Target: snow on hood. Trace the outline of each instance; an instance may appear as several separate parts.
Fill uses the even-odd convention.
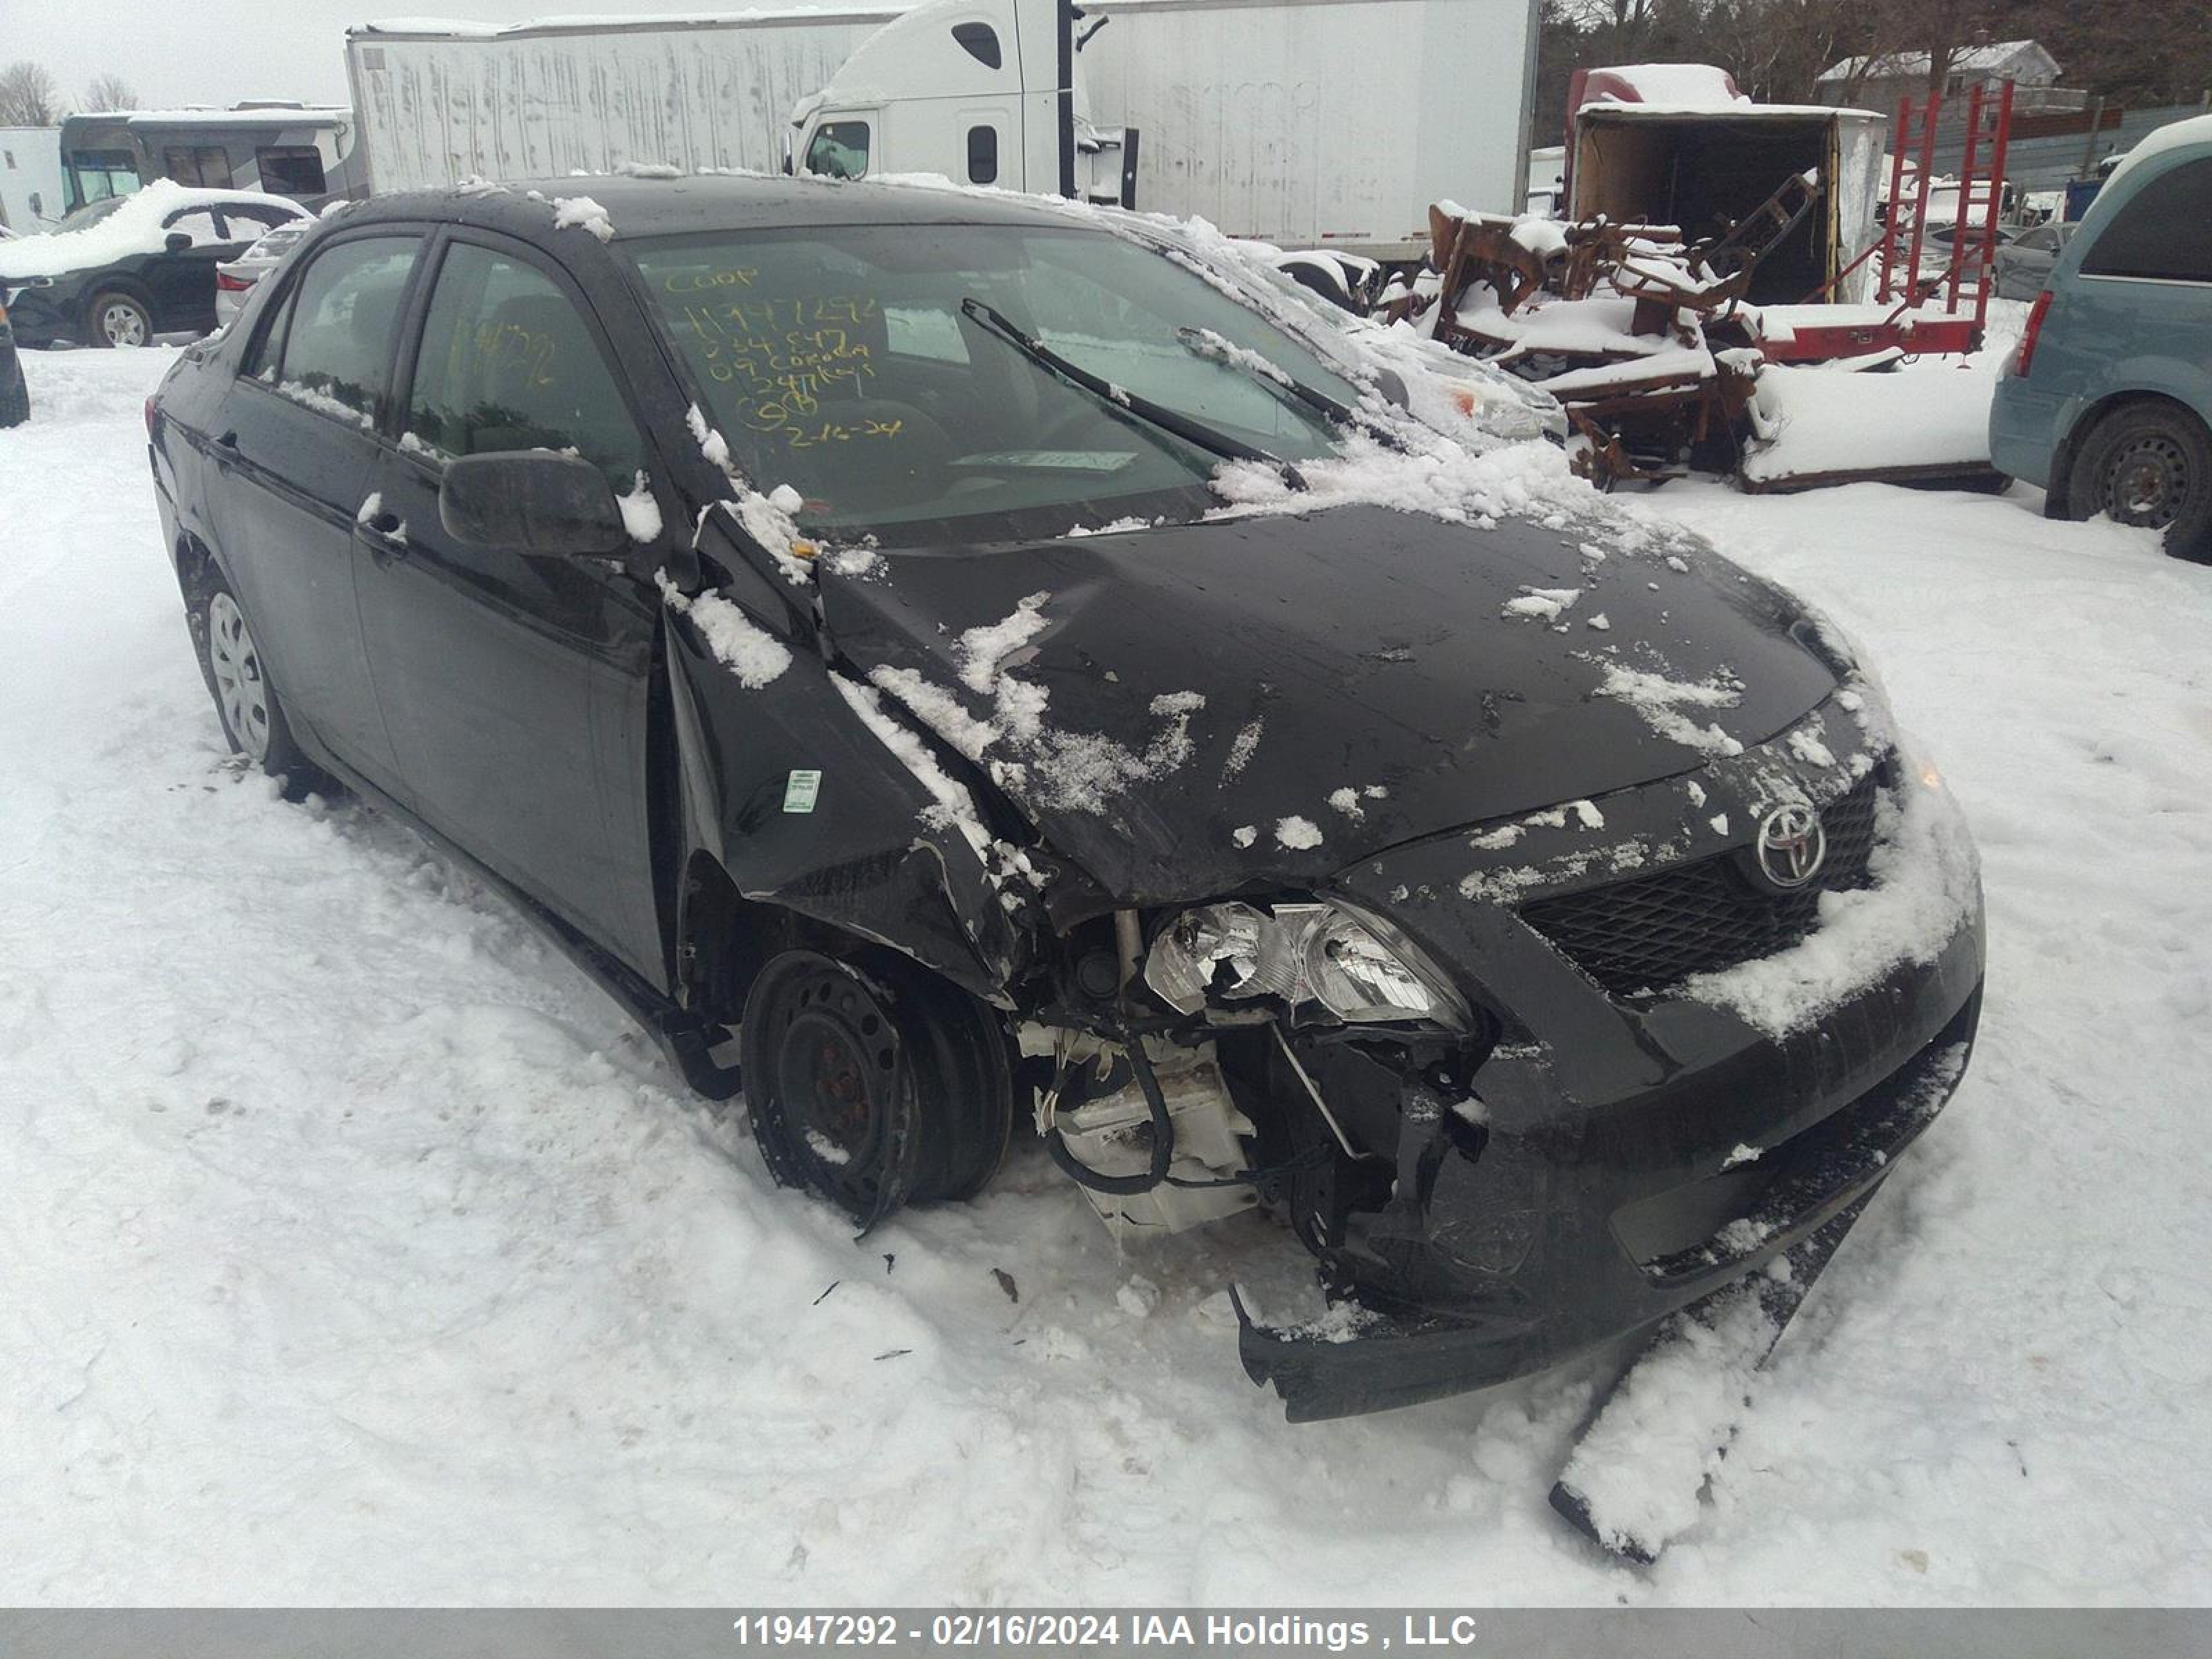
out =
[[[1502,516],[1488,528],[1356,502],[1291,516],[1263,514],[1053,541],[888,552],[865,577],[822,571],[822,599],[834,647],[878,689],[984,770],[1054,848],[1133,902],[1170,902],[1274,882],[1312,882],[1387,847],[1480,820],[1594,795],[1702,767],[1714,752],[1765,743],[1833,692],[1837,677],[1792,602],[1698,548],[1680,550],[1632,528]],[[1609,691],[1622,672],[1693,688],[1695,723],[1666,719],[1671,705]]]
[[[304,221],[309,216],[296,203],[262,192],[185,187],[167,179],[149,183],[97,222],[80,229],[11,239],[0,258],[0,279],[18,280],[97,268],[131,256],[161,252],[165,242],[164,220],[180,210],[236,203],[277,208]]]

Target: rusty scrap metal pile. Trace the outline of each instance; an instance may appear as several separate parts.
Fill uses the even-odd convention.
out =
[[[1445,203],[1431,208],[1431,269],[1385,293],[1376,312],[1538,386],[1559,398],[1577,437],[1574,466],[1603,488],[1624,479],[1657,481],[1697,470],[1730,473],[1740,460],[1755,383],[1765,360],[1756,336],[1756,313],[1742,302],[1759,254],[1786,234],[1812,207],[1818,186],[1797,177],[1725,236],[1688,244],[1674,226],[1506,218],[1467,212]]]

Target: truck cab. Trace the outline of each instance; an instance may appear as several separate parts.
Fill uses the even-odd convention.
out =
[[[909,173],[937,173],[956,182],[1133,207],[1136,132],[1095,126],[1090,120],[1079,70],[1080,46],[1107,20],[1085,21],[1071,0],[931,0],[870,35],[823,88],[800,100],[791,118],[787,167],[798,173],[842,179]]]

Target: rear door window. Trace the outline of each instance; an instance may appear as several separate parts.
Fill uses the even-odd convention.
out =
[[[644,460],[643,444],[614,375],[576,304],[551,275],[520,258],[466,242],[448,248],[424,325],[409,400],[405,430],[414,447],[450,457],[528,449],[573,450],[603,470],[617,490],[629,490]]]
[[[2123,204],[2083,258],[2079,270],[2085,276],[2212,283],[2212,156],[2185,163],[2152,180]]]
[[[351,240],[327,246],[316,255],[298,282],[276,362],[260,372],[284,394],[319,411],[367,428],[374,425],[380,401],[388,389],[388,369],[407,285],[420,243],[415,236],[379,236]]]
[[[208,208],[182,211],[170,216],[163,222],[165,235],[182,234],[189,236],[194,246],[210,246],[228,240],[227,228],[216,213]]]
[[[224,215],[234,238],[243,240],[257,239],[265,232],[279,225],[303,225],[305,222],[301,216],[274,205],[264,206],[252,204],[232,204],[227,205]]]

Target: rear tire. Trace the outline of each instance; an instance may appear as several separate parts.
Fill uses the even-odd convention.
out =
[[[15,374],[0,384],[0,430],[24,423],[29,418],[30,408],[27,385],[18,365]]]
[[[89,343],[99,348],[141,347],[153,343],[154,326],[149,307],[136,295],[123,290],[105,290],[94,295],[86,309]]]
[[[751,985],[740,1030],[740,1064],[747,1113],[763,1158],[778,1183],[803,1187],[845,1212],[866,1229],[907,1205],[969,1198],[985,1186],[1003,1158],[1012,1125],[1012,1086],[1005,1042],[994,1017],[975,1000],[904,958],[874,950],[835,957],[811,951],[790,951],[772,958]]]
[[[2068,509],[2080,520],[2105,514],[2119,524],[2164,530],[2166,551],[2173,557],[2212,562],[2212,436],[2199,420],[2180,407],[2159,401],[2126,404],[2097,422],[2080,445],[2069,473]]]
[[[322,776],[299,749],[241,605],[224,580],[211,568],[188,603],[187,615],[196,649],[226,739],[232,750],[269,775],[285,781],[295,797],[320,785]]]

